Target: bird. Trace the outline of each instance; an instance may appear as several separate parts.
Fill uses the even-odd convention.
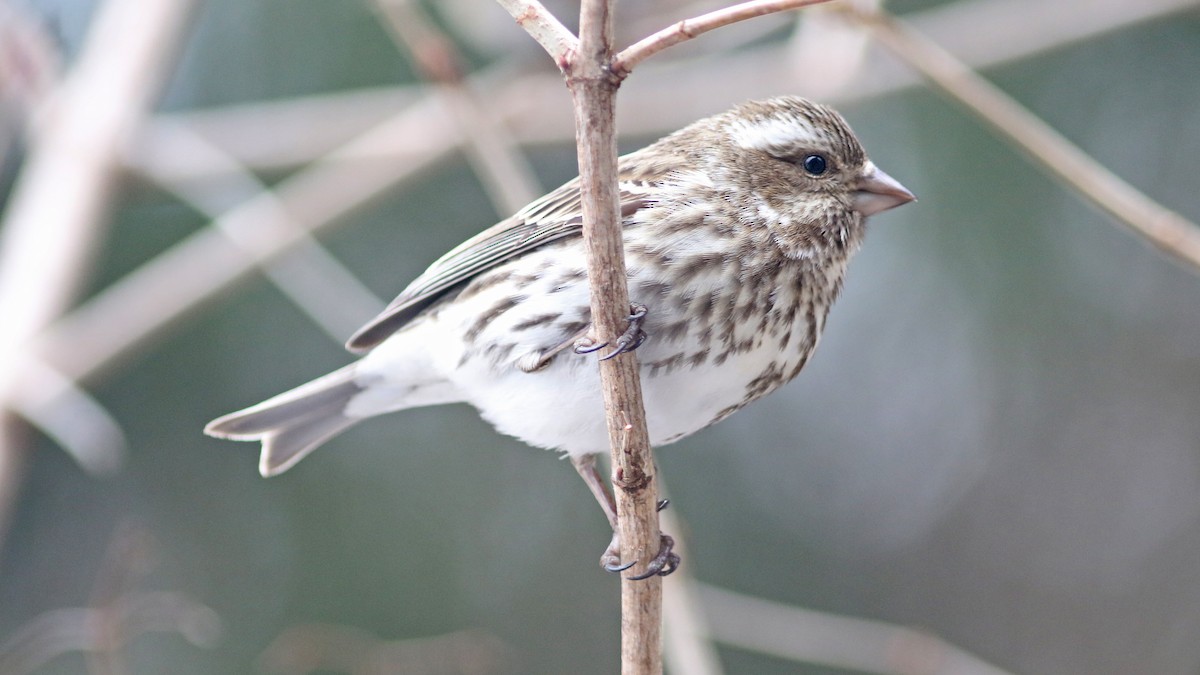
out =
[[[614,500],[596,467],[596,456],[609,450],[597,360],[636,350],[651,444],[667,445],[720,421],[797,377],[816,349],[830,308],[840,293],[849,260],[861,246],[867,217],[915,200],[914,194],[872,162],[844,118],[832,108],[793,95],[747,102],[691,124],[618,160],[620,213],[630,299],[629,330],[611,345],[592,334],[579,178],[567,182],[438,258],[377,316],[350,337],[346,348],[362,357],[333,372],[253,406],[212,420],[204,432],[218,438],[261,442],[260,473],[269,477],[287,470],[320,445],[366,418],[415,407],[466,402],[500,432],[569,457],[617,532]],[[667,535],[643,578],[671,573],[680,563]],[[616,533],[600,563],[614,573],[630,567],[620,561]]]

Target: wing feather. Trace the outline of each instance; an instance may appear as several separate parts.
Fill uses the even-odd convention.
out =
[[[575,179],[533,202],[511,217],[472,237],[437,260],[405,289],[385,310],[353,335],[346,344],[349,351],[364,352],[376,346],[413,319],[447,292],[479,274],[532,249],[565,237],[581,235],[582,227],[579,180]],[[620,193],[622,217],[627,217],[649,204],[642,190],[634,185],[623,184]]]

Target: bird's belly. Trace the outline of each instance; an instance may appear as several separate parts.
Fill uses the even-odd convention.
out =
[[[725,418],[751,402],[773,391],[795,376],[811,349],[782,351],[774,344],[763,344],[726,357],[721,363],[709,363],[693,367],[686,366],[655,373],[653,367],[644,367],[642,380],[652,441],[655,446],[671,443]]]
[[[675,359],[670,367],[663,363],[678,353],[677,345],[652,345],[653,337],[638,351],[648,426],[653,446],[672,443],[730,415],[748,403],[776,389],[796,374],[812,346],[788,343],[782,351],[779,342],[766,337],[760,344],[724,356],[718,364],[714,355],[694,361]],[[470,401],[497,430],[539,447],[557,449],[574,456],[606,452],[609,446],[597,360],[594,356],[563,353],[545,369],[531,374],[512,369],[487,379],[487,386],[464,388],[473,391]]]
[[[799,370],[816,344],[828,302],[817,302],[812,292],[817,284],[796,285],[797,272],[781,268],[769,282],[755,286],[735,283],[714,272],[685,287],[675,286],[672,293],[655,297],[635,279],[630,288],[651,308],[644,328],[649,338],[637,349],[651,441],[656,446],[676,441],[725,417],[790,380]],[[465,349],[478,357],[450,359],[440,365],[447,377],[496,429],[533,445],[578,455],[606,452],[609,444],[596,354],[574,354],[569,347],[555,354],[543,368],[528,373],[516,367],[526,353],[543,353],[578,331],[558,325],[566,319],[578,319],[586,308],[586,288],[570,287],[557,292],[533,293],[518,309],[498,315]],[[474,313],[447,322],[470,332]],[[544,314],[560,317],[554,321],[530,321]],[[562,307],[579,308],[565,313]]]

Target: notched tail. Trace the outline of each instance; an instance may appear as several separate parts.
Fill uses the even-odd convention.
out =
[[[260,473],[264,476],[273,476],[287,470],[320,445],[357,422],[359,418],[346,415],[346,405],[363,389],[354,381],[353,364],[244,410],[219,417],[205,426],[205,433],[214,437],[243,441],[261,441]]]

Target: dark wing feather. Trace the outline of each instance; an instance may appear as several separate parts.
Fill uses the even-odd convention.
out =
[[[582,227],[579,182],[575,179],[528,205],[516,214],[471,238],[436,261],[404,290],[383,312],[354,334],[347,343],[347,349],[356,352],[363,352],[375,347],[414,318],[448,291],[481,273],[534,248],[559,239],[580,234]],[[623,189],[620,194],[622,217],[630,215],[647,203],[642,195]]]

